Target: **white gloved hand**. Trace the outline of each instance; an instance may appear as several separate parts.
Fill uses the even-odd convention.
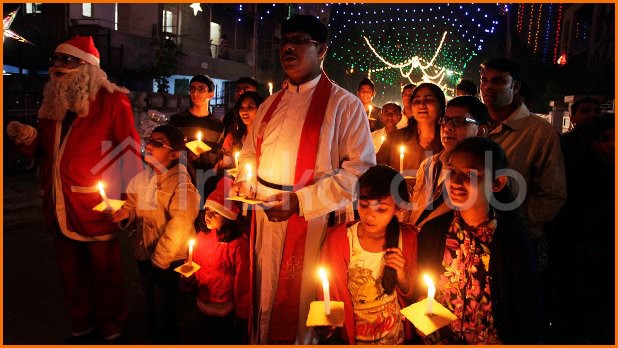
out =
[[[16,121],[11,121],[7,126],[7,136],[17,144],[21,144],[28,145],[35,139],[37,134],[37,130],[33,127]]]
[[[100,88],[105,88],[109,93],[113,93],[116,91],[126,94],[130,92],[128,89],[119,86],[113,83],[108,80],[107,75],[101,68],[93,65],[89,65],[88,67],[90,79],[89,86],[89,100],[94,101],[97,95]]]

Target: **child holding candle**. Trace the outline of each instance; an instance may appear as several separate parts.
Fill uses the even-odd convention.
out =
[[[236,221],[240,209],[238,202],[226,200],[227,194],[233,183],[230,179],[224,178],[218,182],[217,187],[207,198],[204,209],[198,217],[199,229],[193,256],[193,261],[202,267],[187,281],[196,283],[197,291],[197,307],[204,315],[198,326],[209,333],[206,342],[200,343],[215,344],[248,344],[248,331],[247,324],[249,313],[249,243]]]
[[[425,223],[418,236],[419,248],[418,261],[419,271],[431,273],[436,285],[436,300],[459,318],[445,327],[424,338],[425,343],[510,344],[529,344],[540,343],[542,324],[540,293],[535,268],[535,262],[518,209],[519,202],[513,200],[510,190],[506,185],[507,177],[502,174],[507,167],[507,161],[503,148],[487,138],[476,137],[463,140],[452,149],[445,166],[448,171],[445,185],[448,195],[447,203],[453,210]],[[418,287],[419,295],[425,297],[425,287]]]
[[[178,343],[178,330],[176,322],[176,302],[180,278],[174,269],[183,264],[187,256],[188,241],[195,236],[194,221],[198,214],[199,193],[191,182],[186,166],[178,162],[185,145],[182,131],[170,125],[162,125],[154,129],[150,137],[146,138],[145,160],[149,167],[133,178],[127,188],[128,197],[123,207],[112,215],[112,221],[117,222],[125,229],[134,222],[136,226],[136,233],[132,235],[134,255],[137,260],[141,283],[146,296],[148,337],[151,343]]]
[[[341,225],[328,232],[326,239],[322,248],[321,259],[323,265],[330,268],[329,273],[331,300],[344,302],[345,318],[344,326],[338,330],[338,338],[349,344],[400,344],[411,337],[411,328],[408,322],[404,322],[400,310],[411,303],[413,289],[416,278],[416,255],[417,251],[416,230],[410,225],[400,225],[397,216],[401,204],[408,201],[409,196],[403,176],[394,169],[383,164],[369,168],[359,179],[359,197],[358,210],[361,220],[348,225]],[[391,193],[391,187],[396,187],[396,191]],[[322,295],[321,287],[317,294]]]

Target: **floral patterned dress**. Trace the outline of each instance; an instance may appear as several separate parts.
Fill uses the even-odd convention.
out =
[[[426,337],[426,343],[437,343],[501,344],[494,325],[491,300],[489,267],[490,253],[489,247],[497,226],[497,222],[494,213],[490,213],[490,219],[475,227],[467,226],[457,211],[455,211],[454,218],[448,231],[442,264],[444,273],[440,275],[436,288],[436,300],[456,315],[457,319],[448,326]]]

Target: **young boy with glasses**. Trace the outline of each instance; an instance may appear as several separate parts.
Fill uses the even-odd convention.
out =
[[[199,195],[191,180],[186,168],[179,160],[185,148],[184,136],[180,130],[170,125],[163,125],[154,129],[150,137],[146,138],[145,161],[149,167],[131,180],[127,189],[128,197],[123,207],[112,215],[112,222],[118,222],[124,230],[135,222],[136,233],[132,235],[134,256],[137,260],[141,283],[146,297],[148,338],[150,343],[172,344],[180,342],[176,318],[176,299],[180,283],[180,277],[173,269],[183,264],[187,256],[188,241],[195,237],[194,221],[199,213]]]

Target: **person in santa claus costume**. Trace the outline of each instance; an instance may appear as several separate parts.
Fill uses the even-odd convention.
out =
[[[100,67],[99,53],[90,36],[77,36],[57,46],[50,60],[49,80],[44,89],[42,105],[38,112],[38,124],[36,128],[14,121],[7,125],[7,136],[15,142],[20,152],[29,157],[42,156],[43,160],[40,175],[45,221],[49,231],[53,232],[56,257],[60,272],[73,333],[66,342],[85,344],[122,342],[126,340],[123,331],[128,309],[124,299],[120,246],[117,236],[118,228],[111,220],[109,215],[92,209],[103,200],[97,187],[99,181],[103,182],[109,199],[119,199],[130,179],[143,169],[139,150],[139,138],[134,126],[134,120],[129,100],[125,94],[129,91],[110,82]]]

